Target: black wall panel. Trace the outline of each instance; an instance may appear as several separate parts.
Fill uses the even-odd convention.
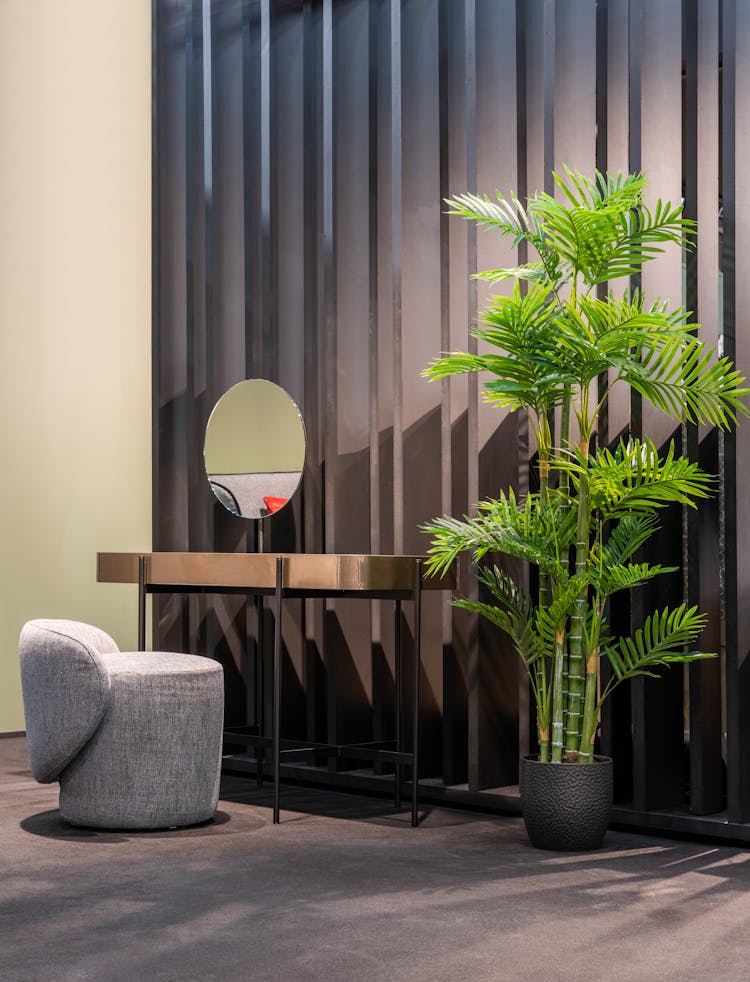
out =
[[[482,404],[476,377],[428,384],[419,373],[438,351],[471,346],[467,333],[487,295],[469,276],[475,269],[515,262],[508,245],[444,213],[443,197],[462,190],[550,190],[553,167],[646,169],[656,196],[682,198],[699,227],[698,249],[687,258],[674,250],[643,272],[644,290],[697,310],[701,334],[750,369],[749,277],[741,274],[750,252],[749,178],[736,161],[747,158],[746,87],[750,48],[749,0],[248,0],[154,0],[154,549],[423,552],[420,522],[442,512],[461,514],[501,486],[528,487],[533,452],[524,415],[507,416]],[[670,513],[654,550],[683,569],[660,586],[659,600],[700,602],[712,617],[704,644],[720,650],[723,658],[640,683],[614,700],[602,728],[602,748],[615,754],[618,814],[648,824],[654,808],[727,819],[735,832],[750,816],[749,630],[737,612],[748,607],[749,496],[737,492],[750,461],[750,425],[735,435],[678,427],[625,392],[614,391],[602,440],[642,429],[661,443],[671,438],[721,476],[717,497],[699,516]],[[513,651],[504,638],[434,594],[425,599],[423,703],[424,774],[473,792],[516,784],[518,756],[530,743],[528,694]],[[291,603],[284,636],[285,721],[296,734],[343,739],[386,735],[393,723],[393,614],[387,603]],[[212,404],[232,383],[256,375],[283,384],[303,410],[309,443],[304,479],[293,505],[265,527],[264,540],[213,502],[202,468],[202,436]],[[238,597],[159,600],[154,643],[209,652],[222,660],[228,676],[228,715],[237,723],[255,714],[255,693],[245,683],[256,656],[254,609]],[[636,624],[648,607],[642,595],[612,611],[618,625]],[[475,594],[477,584],[464,563],[463,588]]]

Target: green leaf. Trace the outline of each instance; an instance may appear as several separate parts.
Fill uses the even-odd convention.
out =
[[[528,669],[532,669],[536,663],[546,657],[547,653],[543,642],[530,624],[512,612],[504,610],[493,605],[463,597],[457,597],[451,602],[454,606],[482,616],[509,635],[523,663]],[[536,685],[533,671],[529,670],[529,674],[534,685]]]
[[[655,343],[649,349],[645,343],[634,356],[622,359],[618,365],[620,377],[657,407],[675,419],[685,418],[692,423],[706,423],[726,429],[731,422],[736,423],[738,413],[746,415],[750,412],[742,400],[750,391],[741,385],[745,380],[726,357],[717,360],[714,353],[696,338],[679,338],[663,344]]]
[[[568,550],[574,541],[575,531],[575,515],[566,513],[562,497],[554,495],[544,504],[538,494],[530,494],[517,501],[512,489],[495,499],[487,499],[477,504],[479,514],[474,518],[457,519],[448,516],[435,519],[420,528],[433,538],[427,554],[427,568],[430,573],[445,571],[462,552],[470,552],[474,562],[479,563],[488,553],[499,552],[531,562],[545,572],[564,578]]]
[[[544,607],[540,606],[536,612],[537,631],[549,650],[553,649],[558,631],[564,631],[568,620],[573,612],[577,600],[586,584],[586,580],[581,577],[573,576],[563,582],[558,580],[555,598],[552,603]]]
[[[598,592],[602,597],[608,597],[618,591],[637,587],[660,575],[677,571],[678,567],[673,566],[651,565],[647,563],[635,563],[637,564],[613,565],[603,566],[600,573],[596,578],[595,584]]]
[[[523,280],[531,282],[545,281],[547,276],[547,270],[543,262],[536,262],[519,265],[515,267],[483,270],[473,274],[471,278],[492,283],[500,282],[509,279]]]
[[[586,461],[562,458],[554,460],[554,466],[570,473],[575,482],[584,471],[587,475],[589,500],[592,508],[598,509],[605,520],[624,517],[631,512],[651,511],[673,503],[694,505],[696,499],[704,499],[710,495],[713,479],[694,462],[682,457],[675,456],[674,441],[671,442],[666,457],[661,460],[653,442],[647,438],[640,440],[620,441],[614,453],[604,447]]]
[[[638,629],[632,637],[621,638],[615,643],[607,645],[603,650],[611,665],[616,683],[638,675],[652,675],[655,667],[666,666],[676,662],[687,662],[706,658],[715,657],[715,653],[684,650],[696,640],[705,626],[707,618],[694,607],[688,607],[683,604],[675,609],[664,608],[662,612],[657,611],[647,618],[642,629]]]
[[[477,573],[478,579],[492,594],[499,601],[506,607],[514,612],[525,621],[529,621],[533,617],[534,606],[530,597],[515,581],[511,575],[497,566],[482,566]]]
[[[592,551],[592,563],[597,566],[609,567],[625,564],[655,532],[659,527],[659,523],[655,515],[649,512],[637,514],[630,513],[624,515],[610,527],[606,541],[603,546],[595,547]]]

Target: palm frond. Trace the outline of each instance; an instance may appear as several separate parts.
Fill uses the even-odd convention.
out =
[[[444,199],[449,208],[448,214],[461,217],[475,221],[482,225],[496,229],[500,234],[513,236],[516,244],[529,235],[539,231],[531,222],[520,202],[514,197],[508,202],[498,190],[494,201],[487,195],[477,195],[470,193],[463,193]]]
[[[698,612],[697,607],[688,607],[684,604],[674,609],[664,608],[662,612],[657,611],[647,618],[642,629],[638,629],[632,637],[619,638],[615,643],[607,645],[603,650],[611,665],[616,682],[639,675],[654,675],[653,668],[674,663],[714,657],[715,653],[684,650],[687,646],[695,642],[706,624],[706,616]]]
[[[478,579],[492,594],[499,601],[507,608],[514,612],[525,621],[530,621],[534,611],[534,605],[529,594],[519,586],[510,574],[496,565],[480,567],[477,574]]]
[[[464,597],[457,597],[452,600],[452,605],[470,612],[479,614],[506,633],[511,639],[524,665],[530,669],[548,654],[542,640],[534,630],[530,622],[525,621],[513,612],[507,611],[490,604]],[[536,685],[533,671],[529,671],[532,683]]]
[[[547,282],[547,270],[543,263],[539,261],[520,265],[513,267],[483,270],[473,274],[471,278],[491,283],[500,282],[509,279],[523,280],[531,282]]]
[[[566,624],[574,609],[577,600],[587,581],[580,577],[573,576],[564,580],[558,580],[558,588],[554,599],[548,606],[539,606],[536,611],[536,625],[539,635],[544,641],[547,648],[551,651],[554,646],[556,638],[559,632],[564,631]]]
[[[628,564],[604,566],[598,574],[592,577],[598,593],[603,597],[609,597],[616,592],[641,586],[652,579],[660,575],[677,571],[678,567],[673,566],[651,565],[647,563]]]
[[[480,562],[488,553],[498,552],[531,562],[545,572],[564,576],[567,551],[574,540],[575,528],[574,516],[567,516],[556,502],[541,504],[538,494],[529,494],[519,502],[511,490],[496,499],[488,499],[478,504],[479,514],[473,518],[456,519],[448,516],[435,519],[421,526],[422,531],[431,536],[432,540],[427,555],[427,568],[429,573],[444,572],[462,552],[470,552],[475,563]]]
[[[594,546],[591,555],[591,563],[598,567],[618,566],[627,563],[637,551],[653,534],[659,526],[659,521],[654,514],[647,512],[638,514],[631,513],[623,515],[611,528],[605,542],[601,545]]]
[[[662,253],[668,244],[675,244],[687,249],[696,223],[683,217],[681,205],[674,205],[659,199],[653,210],[640,203],[639,207],[622,210],[616,221],[617,233],[606,248],[601,249],[598,258],[585,273],[586,283],[592,286],[639,272],[644,263]]]
[[[554,466],[561,470],[567,470],[575,482],[585,469],[588,478],[589,500],[592,508],[599,509],[603,518],[609,520],[626,516],[633,512],[647,512],[675,503],[695,506],[695,499],[704,499],[710,495],[713,479],[695,463],[686,458],[676,456],[673,440],[665,457],[661,460],[655,446],[649,438],[641,440],[620,441],[614,452],[604,448],[586,461],[570,458],[555,459]]]
[[[630,357],[623,358],[617,365],[620,377],[657,407],[675,419],[685,418],[692,423],[706,423],[726,429],[730,423],[736,423],[737,415],[750,413],[742,399],[750,393],[750,389],[741,386],[745,379],[727,358],[716,359],[714,351],[707,348],[703,342],[691,337],[674,339],[664,344],[644,345]]]
[[[627,291],[621,299],[612,293],[605,299],[583,295],[577,298],[581,313],[602,352],[608,356],[627,355],[635,351],[636,355],[656,344],[674,343],[679,337],[687,337],[700,325],[689,323],[690,313],[683,308],[670,309],[663,301],[656,300],[647,309],[643,295],[637,290],[631,294]]]
[[[485,371],[494,376],[484,387],[486,400],[514,410],[526,406],[532,407],[538,415],[544,414],[561,402],[565,388],[576,378],[565,363],[564,352],[556,342],[555,323],[555,310],[549,302],[550,289],[548,284],[534,284],[524,293],[517,282],[510,296],[495,296],[483,316],[484,326],[471,332],[472,336],[502,350],[502,354],[474,354],[463,352],[452,352],[434,360],[422,373],[423,377],[438,379],[458,374]]]

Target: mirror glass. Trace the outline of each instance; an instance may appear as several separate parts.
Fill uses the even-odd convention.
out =
[[[300,482],[304,465],[306,446],[304,424],[298,407],[283,388],[265,379],[249,379],[238,383],[224,393],[215,405],[207,424],[204,448],[204,456],[206,471],[213,493],[225,508],[234,514],[251,519],[265,518],[284,507],[292,497]]]

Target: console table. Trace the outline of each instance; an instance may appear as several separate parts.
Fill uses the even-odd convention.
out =
[[[418,825],[419,687],[421,656],[421,591],[455,589],[454,570],[441,577],[425,576],[422,557],[410,556],[316,554],[157,553],[97,553],[97,581],[138,584],[138,633],[140,650],[145,650],[146,596],[150,593],[237,593],[257,596],[260,605],[266,595],[273,598],[275,620],[273,652],[272,733],[268,738],[259,722],[256,734],[228,730],[226,734],[237,742],[271,747],[274,786],[273,799],[273,821],[278,824],[280,807],[280,761],[282,756],[326,752],[343,758],[387,761],[395,765],[395,807],[401,807],[401,766],[411,767],[411,826]],[[303,598],[337,598],[388,599],[394,601],[396,624],[396,731],[393,750],[385,742],[343,745],[280,740],[282,615],[284,598]],[[411,751],[402,748],[402,631],[401,604],[405,600],[413,602],[415,611],[412,702],[410,707],[413,729]],[[258,760],[258,778],[262,781],[262,760]]]

